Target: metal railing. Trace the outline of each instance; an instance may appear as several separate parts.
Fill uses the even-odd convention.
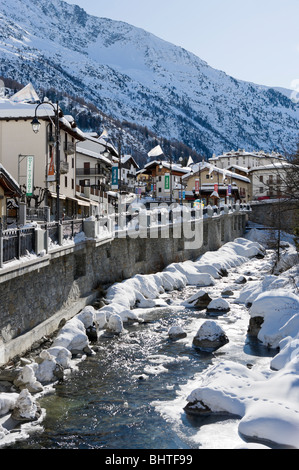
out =
[[[0,267],[2,267],[4,263],[14,260],[35,252],[35,228],[17,228],[5,230],[3,231],[0,225]]]
[[[48,252],[49,247],[57,245],[62,245],[64,240],[72,240],[77,235],[84,232],[85,219],[72,219],[59,222],[44,222],[40,223],[35,227],[22,227],[4,230],[0,221],[0,269],[4,264],[13,260],[19,260],[20,258],[29,254],[36,254],[37,248],[37,231],[42,231],[45,237],[44,249]],[[138,222],[138,211],[128,211],[126,207],[123,213],[115,213],[105,218],[99,218],[95,221],[102,229],[106,228],[112,238],[116,236],[119,231],[128,230],[133,224]],[[177,220],[182,223],[184,211],[182,206],[178,206],[174,211],[170,209],[165,216],[165,208],[161,210],[158,208],[153,218],[151,210],[146,210],[146,218],[148,227],[153,223],[158,225],[163,224],[174,224]],[[202,209],[200,217],[215,217],[226,213],[238,211],[250,211],[251,207],[247,204],[233,205],[223,207],[206,207]],[[194,209],[190,209],[190,215],[192,220],[198,218],[198,211]]]

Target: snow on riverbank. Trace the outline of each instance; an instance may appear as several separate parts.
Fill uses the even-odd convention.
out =
[[[239,304],[246,304],[249,308],[249,315],[252,321],[258,318],[261,326],[258,335],[259,341],[273,350],[277,350],[277,354],[269,363],[268,369],[260,370],[251,370],[247,366],[228,361],[223,361],[209,368],[197,381],[196,387],[186,396],[187,402],[186,412],[193,414],[210,413],[224,415],[235,415],[240,417],[238,429],[240,435],[249,440],[271,442],[281,446],[299,448],[299,298],[298,294],[299,280],[299,265],[292,242],[283,254],[281,266],[295,260],[297,264],[278,276],[266,275],[260,280],[248,283],[240,292],[235,302]],[[255,240],[265,241],[265,232],[257,231],[248,235]]]
[[[296,266],[278,276],[266,275],[258,280],[249,282],[243,287],[240,279],[236,280],[238,287],[239,297],[233,301],[238,305],[250,306],[249,313],[252,318],[262,317],[263,322],[259,337],[261,342],[272,347],[280,347],[280,352],[265,371],[256,371],[232,362],[223,361],[203,374],[199,383],[190,385],[184,400],[195,400],[192,404],[195,408],[201,407],[200,400],[214,412],[234,413],[241,417],[239,431],[248,437],[271,440],[280,444],[298,447],[299,424],[298,399],[298,360],[299,339],[298,330],[299,300],[297,296],[298,278]],[[265,249],[258,240],[262,232],[252,234],[254,239],[239,238],[225,245],[216,252],[208,252],[194,262],[173,263],[162,272],[149,275],[137,275],[130,279],[113,285],[108,290],[105,297],[106,305],[97,310],[93,307],[87,307],[61,329],[49,350],[42,352],[36,361],[23,367],[18,378],[33,393],[44,393],[47,385],[75,368],[74,355],[93,354],[88,333],[90,329],[96,328],[98,335],[126,334],[125,323],[141,323],[155,317],[170,308],[176,311],[177,305],[169,305],[165,299],[167,293],[176,290],[181,290],[189,286],[200,289],[207,288],[212,289],[227,273],[235,270],[255,257],[264,257]],[[0,445],[6,443],[10,432],[4,426],[7,413],[13,409],[19,394],[0,394],[0,413],[5,419],[0,419]],[[287,256],[295,254],[291,245]],[[269,267],[265,261],[265,271]],[[283,439],[277,437],[284,435]]]

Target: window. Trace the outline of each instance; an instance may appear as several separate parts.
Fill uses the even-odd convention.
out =
[[[72,179],[72,189],[74,189],[74,179]]]
[[[68,180],[66,175],[65,178],[65,186],[67,189]]]
[[[259,180],[262,184],[263,182],[263,178],[262,174],[259,178]]]
[[[65,135],[65,161],[67,161],[67,152],[68,140],[68,136],[66,132]]]
[[[260,186],[259,191],[261,195],[264,191],[264,188],[262,187],[261,188]]]

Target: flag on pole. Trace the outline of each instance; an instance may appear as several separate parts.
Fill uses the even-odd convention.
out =
[[[55,172],[54,159],[53,150],[51,147],[51,151],[50,162],[48,172],[48,176],[47,178],[49,182],[51,181],[55,181]]]
[[[108,133],[106,129],[105,128],[100,136],[100,138],[108,138]]]
[[[158,146],[157,146],[151,150],[148,154],[149,157],[157,157],[163,154],[163,151],[159,144]]]
[[[187,162],[187,167],[191,166],[195,163],[194,162],[191,156],[189,156],[188,163]]]

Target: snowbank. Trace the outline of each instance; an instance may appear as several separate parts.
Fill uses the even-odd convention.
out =
[[[299,321],[299,297],[296,295],[286,290],[281,289],[277,290],[273,290],[262,293],[255,299],[249,311],[251,318],[259,317],[263,317],[263,323],[260,331],[257,338],[264,344],[272,348],[277,348],[280,342],[285,336],[289,336],[294,332],[298,331]]]
[[[271,441],[278,444],[299,448],[299,423],[298,408],[299,386],[298,376],[299,364],[297,360],[289,363],[287,367],[280,372],[271,375],[268,379],[260,372],[249,369],[245,366],[228,361],[221,362],[216,366],[210,368],[202,378],[202,382],[199,388],[195,389],[188,397],[188,412],[199,413],[214,412],[212,413],[235,415],[240,417],[239,432],[247,438]]]
[[[173,263],[166,267],[164,271],[159,273],[148,275],[137,275],[120,283],[113,284],[108,290],[106,296],[106,300],[109,304],[118,305],[118,309],[117,314],[122,316],[122,312],[119,306],[122,306],[125,316],[131,310],[140,307],[148,308],[162,305],[154,301],[163,293],[177,289],[182,289],[188,285],[202,287],[207,287],[215,285],[215,279],[219,279],[225,272],[233,267],[241,265],[247,261],[252,257],[260,255],[263,256],[265,252],[264,248],[258,243],[247,240],[242,238],[238,238],[233,242],[228,243],[221,248],[216,252],[209,252],[198,258],[195,262],[189,261],[178,263]],[[101,310],[105,312],[106,307]]]
[[[0,393],[0,416],[3,416],[9,413],[10,409],[11,410],[15,407],[19,394],[17,393]]]
[[[188,404],[185,409],[186,413],[196,414],[210,413],[235,415],[240,417],[239,428],[239,433],[249,439],[260,441],[269,441],[281,446],[299,448],[299,382],[298,378],[299,366],[299,320],[298,265],[278,275],[265,275],[261,280],[248,282],[240,292],[239,298],[234,302],[247,305],[249,309],[249,315],[251,319],[260,318],[260,329],[258,333],[258,339],[265,345],[278,351],[277,355],[270,361],[269,369],[263,372],[252,370],[243,365],[228,361],[224,361],[210,368],[202,375],[198,385],[187,398]],[[252,246],[239,242],[236,248],[233,242],[235,254],[242,257],[246,252],[248,256],[256,252]],[[280,266],[289,266],[289,259],[295,260],[293,249],[284,252],[288,262],[281,261]],[[263,231],[255,231],[251,236],[256,240],[261,240],[264,235]],[[221,251],[225,254],[231,250],[231,243]],[[202,258],[216,261],[213,255],[207,254]],[[225,266],[223,256],[218,266]]]

